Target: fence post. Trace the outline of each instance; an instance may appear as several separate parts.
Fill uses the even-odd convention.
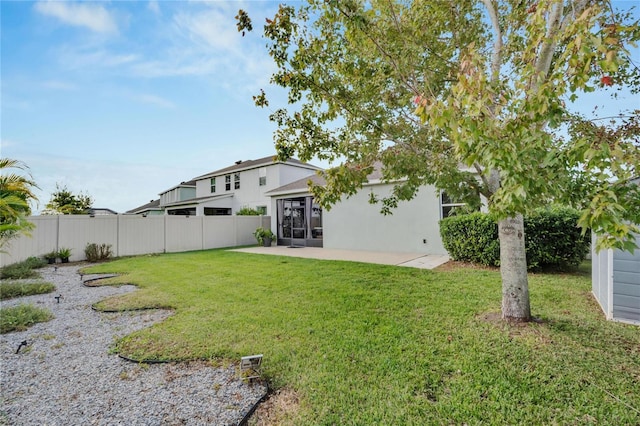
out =
[[[163,252],[166,253],[167,253],[167,215],[168,214],[164,213],[163,218]]]
[[[116,231],[116,257],[119,257],[120,251],[120,214],[117,214]]]
[[[57,251],[59,250],[59,246],[60,228],[60,214],[58,214],[56,218],[56,246],[55,250]]]

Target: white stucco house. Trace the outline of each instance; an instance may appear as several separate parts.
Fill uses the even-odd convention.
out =
[[[391,215],[381,215],[380,206],[369,203],[370,193],[383,197],[391,194],[393,184],[382,182],[380,171],[374,171],[368,178],[368,183],[356,194],[337,203],[328,211],[324,211],[315,201],[308,188],[309,179],[318,184],[324,183],[323,178],[317,175],[301,179],[268,192],[271,197],[271,216],[272,230],[277,236],[277,245],[305,246],[355,250],[434,254],[447,254],[442,243],[439,230],[439,220],[447,216],[453,207],[463,205],[462,203],[452,203],[433,186],[423,186],[412,200],[401,202]]]
[[[423,186],[412,200],[401,202],[391,215],[380,214],[380,206],[369,204],[370,192],[382,198],[391,194],[393,184],[382,182],[379,167],[368,177],[368,181],[358,193],[337,203],[328,211],[324,211],[315,201],[308,187],[309,180],[322,185],[325,180],[317,173],[321,168],[293,159],[283,162],[273,162],[273,156],[256,160],[240,161],[231,166],[196,177],[160,193],[161,198],[127,212],[137,214],[160,214],[193,216],[232,215],[244,207],[255,209],[271,217],[271,229],[277,236],[277,245],[407,253],[438,254],[446,255],[439,232],[439,220],[449,215],[451,209],[464,204],[451,202],[433,186]]]
[[[158,214],[196,216],[231,215],[244,207],[255,209],[266,215],[271,215],[271,198],[266,194],[271,190],[311,175],[322,168],[294,159],[290,159],[284,162],[274,161],[274,155],[254,160],[238,161],[233,165],[199,176],[168,189],[160,193],[160,198],[128,212],[134,214]]]

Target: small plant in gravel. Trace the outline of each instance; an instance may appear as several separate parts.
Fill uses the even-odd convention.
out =
[[[50,311],[28,304],[22,304],[14,307],[4,308],[1,309],[0,320],[0,335],[14,331],[23,331],[34,324],[51,320],[54,317]]]
[[[9,281],[9,282],[0,282],[0,300],[32,295],[49,293],[55,291],[55,286],[51,283],[43,281],[24,283],[26,282],[19,282]]]
[[[5,266],[0,269],[0,279],[15,279],[36,278],[40,275],[34,270],[46,266],[46,261],[42,259],[34,257],[31,257],[26,260]]]

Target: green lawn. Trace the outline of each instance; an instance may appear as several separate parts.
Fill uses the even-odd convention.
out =
[[[174,307],[176,314],[164,322],[120,340],[115,350],[129,357],[145,360],[228,359],[236,361],[243,355],[264,353],[264,374],[274,388],[285,388],[295,393],[300,401],[290,414],[289,424],[423,425],[428,424],[640,424],[640,328],[606,321],[590,294],[590,274],[586,269],[576,274],[538,274],[529,276],[533,313],[544,322],[513,327],[491,319],[499,311],[501,294],[499,272],[487,270],[461,269],[442,272],[368,264],[276,257],[213,250],[208,251],[128,258],[92,267],[85,272],[115,272],[124,274],[110,282],[138,284],[139,291],[98,304],[103,309],[141,308],[148,306]]]

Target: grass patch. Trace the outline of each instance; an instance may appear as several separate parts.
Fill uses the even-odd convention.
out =
[[[7,299],[25,296],[49,293],[55,291],[55,286],[51,283],[42,281],[34,282],[15,282],[9,281],[7,282],[0,282],[0,300],[5,300]]]
[[[277,414],[281,424],[640,424],[640,333],[637,327],[606,321],[590,294],[590,274],[586,269],[570,274],[530,274],[532,311],[542,322],[516,326],[486,319],[499,310],[501,295],[499,271],[464,268],[436,271],[367,264],[265,256],[216,250],[123,259],[89,268],[90,273],[118,273],[127,274],[108,280],[112,283],[134,283],[140,290],[115,299],[119,308],[158,304],[176,309],[174,315],[161,323],[118,340],[116,348],[122,355],[141,360],[239,359],[243,355],[264,353],[263,372],[273,387],[295,394],[295,409],[289,414]]]
[[[45,266],[47,262],[44,259],[35,257],[30,257],[23,261],[5,266],[0,269],[0,279],[19,279],[36,278],[40,277],[39,273],[34,270]]]
[[[17,306],[0,309],[0,333],[3,334],[15,331],[23,331],[34,324],[51,320],[53,316],[50,311],[27,304],[23,304]]]

